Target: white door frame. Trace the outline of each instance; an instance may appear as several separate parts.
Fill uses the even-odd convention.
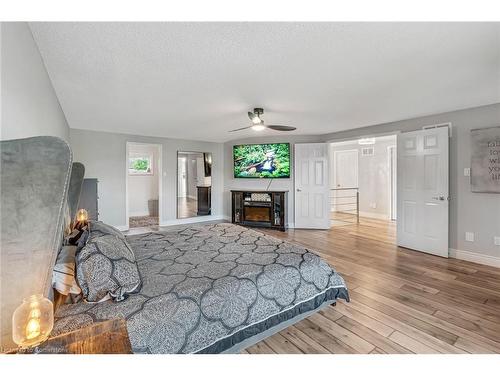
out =
[[[388,163],[388,171],[389,201],[388,208],[389,206],[389,220],[397,221],[397,145],[392,145],[387,147]]]
[[[159,206],[159,223],[163,222],[162,221],[163,215],[163,196],[162,181],[163,177],[162,158],[162,144],[148,143],[136,142],[130,141],[126,141],[125,168],[125,198],[126,202],[125,206],[126,212],[126,225],[123,227],[118,227],[118,229],[123,230],[129,230],[129,201],[128,197],[129,189],[129,173],[128,169],[129,153],[129,145],[148,146],[153,146],[157,147],[158,153],[157,167],[156,168],[158,176],[158,184]],[[155,168],[155,164],[153,167]]]

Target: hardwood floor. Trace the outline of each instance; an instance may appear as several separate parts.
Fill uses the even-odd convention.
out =
[[[304,230],[291,230],[284,232],[263,230],[277,237],[301,244],[316,252],[326,260],[344,277],[350,292],[351,302],[339,301],[335,307],[329,307],[247,349],[242,353],[460,353],[500,353],[500,269],[454,259],[445,259],[395,246],[395,223],[371,219],[361,219],[361,223],[336,227],[328,231]]]
[[[195,217],[198,215],[197,212],[197,200],[190,198],[187,197],[177,198],[178,212],[178,218],[184,218]]]

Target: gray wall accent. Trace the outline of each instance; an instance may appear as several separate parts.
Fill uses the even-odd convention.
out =
[[[23,138],[44,135],[55,136],[69,141],[69,128],[40,54],[27,23],[23,22],[1,22],[1,132],[0,136],[2,140]]]
[[[450,247],[454,249],[463,250],[486,255],[500,257],[500,247],[493,244],[493,236],[500,236],[500,198],[498,194],[478,193],[472,193],[469,177],[464,177],[464,168],[470,168],[471,156],[470,129],[489,127],[500,124],[500,103],[491,105],[473,108],[378,125],[347,131],[328,134],[324,136],[324,140],[338,140],[390,133],[401,131],[421,130],[422,126],[450,122],[453,128],[450,143]],[[465,231],[475,232],[475,242],[465,242]]]
[[[294,224],[294,179],[294,145],[297,143],[320,143],[324,142],[321,136],[299,136],[281,135],[277,135],[246,138],[224,143],[224,214],[227,218],[231,218],[231,197],[230,190],[234,189],[257,190],[265,190],[272,180],[269,190],[288,190],[287,220],[287,224]],[[290,169],[291,175],[289,179],[234,179],[232,145],[245,144],[254,144],[258,143],[290,143],[291,159],[291,167]]]
[[[62,242],[71,167],[71,152],[67,143],[57,137],[35,137],[18,140],[0,141],[1,159],[0,168],[1,172],[0,181],[1,195],[0,275],[1,325],[0,350],[7,350],[12,345],[11,322],[13,312],[22,303],[23,299],[35,294],[42,294],[50,298],[52,294],[51,283],[54,263]]]
[[[163,191],[162,218],[164,222],[176,220],[177,162],[177,151],[187,150],[212,153],[213,160],[212,209],[212,217],[222,215],[223,169],[223,144],[218,143],[194,141],[122,134],[71,129],[70,136],[74,159],[84,164],[86,169],[86,178],[99,178],[99,219],[111,225],[126,226],[126,198],[125,194],[126,182],[126,142],[151,143],[162,145],[162,187]]]

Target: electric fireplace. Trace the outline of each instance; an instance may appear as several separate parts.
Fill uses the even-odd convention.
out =
[[[277,229],[285,231],[285,212],[286,198],[285,200],[286,191],[232,191],[232,222],[236,224],[251,226],[266,227]]]

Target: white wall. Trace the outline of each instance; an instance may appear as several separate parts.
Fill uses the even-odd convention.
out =
[[[149,137],[74,129],[70,129],[70,137],[74,161],[82,162],[86,168],[86,177],[98,178],[100,219],[109,224],[120,227],[126,226],[125,187],[127,169],[126,156],[126,142],[162,144],[162,187],[163,191],[162,216],[164,223],[172,224],[178,222],[176,218],[177,164],[177,152],[186,150],[202,152],[211,152],[213,157],[212,182],[212,215],[202,219],[221,218],[223,211],[222,206],[223,184],[223,144],[219,143],[193,141],[155,137]]]
[[[464,176],[464,168],[469,168],[471,159],[470,130],[473,129],[500,125],[500,104],[491,105],[456,111],[357,129],[325,135],[323,138],[327,140],[338,140],[399,131],[408,131],[420,129],[425,125],[452,122],[453,133],[450,144],[450,248],[500,258],[500,246],[494,245],[493,236],[500,236],[500,194],[476,193],[471,192],[470,181],[469,177]],[[465,242],[465,231],[475,232],[476,242]]]
[[[333,176],[333,160],[335,151],[348,150],[358,150],[358,183],[360,198],[360,215],[381,218],[389,219],[390,213],[390,173],[388,151],[388,146],[396,146],[396,137],[392,139],[377,138],[375,145],[360,145],[356,142],[340,145],[333,143],[331,145],[331,179]],[[366,147],[374,147],[374,156],[362,156],[361,149]],[[371,203],[375,203],[375,208],[371,207]]]
[[[1,124],[0,139],[5,140],[45,135],[56,136],[65,140],[69,141],[69,129],[63,112],[60,106],[37,46],[34,41],[27,23],[23,22],[1,22]]]
[[[136,174],[128,175],[128,184],[129,216],[145,216],[149,215],[148,200],[159,198],[159,171],[158,166],[159,156],[158,147],[154,145],[147,145],[129,144],[129,153],[138,153],[151,154],[153,157],[152,163],[153,167],[153,175],[142,175]]]
[[[294,225],[294,169],[293,152],[295,143],[315,143],[324,142],[320,136],[299,136],[273,135],[266,137],[262,136],[242,139],[235,141],[228,142],[224,144],[224,158],[225,162],[224,175],[224,214],[229,221],[231,217],[231,190],[238,189],[253,190],[265,190],[272,180],[269,190],[288,190],[287,207],[288,212],[287,217],[287,225]],[[290,143],[291,157],[291,175],[289,179],[238,179],[234,178],[233,169],[233,157],[232,153],[233,145],[242,144],[254,144],[257,143]]]

